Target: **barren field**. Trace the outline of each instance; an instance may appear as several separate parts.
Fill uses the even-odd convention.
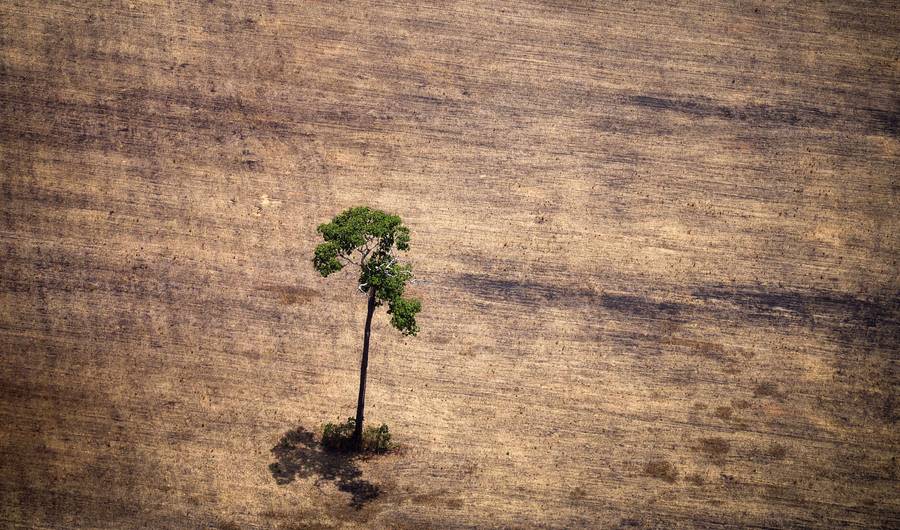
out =
[[[409,2],[188,2],[3,0],[0,14],[0,528],[577,528],[900,528],[900,170],[900,10],[895,2]],[[413,233],[409,258],[420,280],[411,291],[423,301],[419,337],[404,338],[376,313],[369,371],[367,420],[388,423],[402,449],[390,455],[359,460],[320,453],[314,439],[322,423],[354,415],[365,303],[348,272],[321,279],[310,265],[318,224],[358,203],[400,214]]]

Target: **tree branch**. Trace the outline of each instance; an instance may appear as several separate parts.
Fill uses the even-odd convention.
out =
[[[374,248],[369,245],[375,240],[374,236],[366,236],[365,252],[359,248],[354,249],[361,253],[360,266],[362,266],[366,263],[366,259]]]
[[[342,254],[338,254],[338,258],[343,259],[346,263],[359,266],[360,264],[350,259],[349,257]]]

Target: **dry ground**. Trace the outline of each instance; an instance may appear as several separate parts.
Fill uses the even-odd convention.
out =
[[[88,2],[5,0],[0,6],[0,354],[0,526],[18,528],[593,527],[900,527],[898,404],[900,324],[898,126],[900,10],[893,2],[620,2],[306,2]],[[413,289],[424,301],[421,336],[405,340],[376,316],[368,399],[370,420],[389,423],[404,448],[400,453],[362,462],[318,454],[308,431],[353,411],[364,307],[350,276],[321,279],[309,264],[317,224],[356,203],[400,213],[414,232],[410,258],[423,281]]]

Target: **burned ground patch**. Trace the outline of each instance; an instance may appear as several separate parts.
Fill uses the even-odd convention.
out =
[[[801,124],[807,125],[820,123],[829,118],[828,114],[818,109],[797,107],[792,108],[763,105],[729,106],[720,104],[708,99],[698,99],[690,100],[642,95],[630,97],[627,101],[634,105],[655,110],[675,112],[701,118],[712,117],[723,119],[745,122],[758,126],[793,126]]]
[[[583,308],[596,308],[622,314],[627,317],[649,320],[666,321],[677,320],[682,312],[687,312],[691,308],[673,301],[659,300],[644,296],[622,293],[598,293],[592,289],[561,285],[470,274],[459,275],[454,282],[461,289],[483,299],[530,306],[543,305],[550,307]]]
[[[482,299],[498,302],[516,304],[530,307],[544,305],[552,307],[570,307],[588,304],[596,299],[596,293],[589,289],[529,281],[523,281],[492,276],[471,274],[467,273],[457,277],[454,282],[460,289]]]
[[[640,296],[605,293],[599,297],[600,306],[606,309],[636,318],[659,321],[671,321],[680,319],[682,314],[686,311],[686,306],[675,302],[659,301]]]
[[[886,291],[879,296],[862,297],[847,293],[817,290],[788,290],[775,288],[711,286],[695,288],[693,292],[694,297],[709,304],[703,309],[710,314],[720,314],[725,321],[744,321],[759,326],[778,326],[784,329],[793,325],[810,333],[821,334],[838,347],[848,353],[862,348],[879,350],[879,356],[893,349],[900,341],[900,299],[895,291]],[[840,367],[849,357],[842,357],[833,361]]]
[[[873,131],[887,135],[895,138],[900,137],[900,113],[898,110],[866,109],[869,113],[871,118],[871,126]]]
[[[842,113],[806,105],[774,105],[762,104],[726,105],[709,98],[699,98],[689,99],[650,95],[635,95],[624,99],[626,103],[641,108],[681,114],[700,119],[713,118],[738,122],[753,127],[796,127],[841,128],[852,127],[861,131],[892,137],[898,137],[898,111],[870,108],[855,109]]]
[[[862,329],[879,328],[891,336],[897,336],[900,324],[900,293],[888,292],[876,297],[863,298],[846,293],[812,290],[786,290],[779,288],[773,288],[741,286],[736,287],[711,286],[694,289],[693,296],[697,299],[710,302],[724,302],[745,311],[748,317],[766,320],[792,319],[814,325],[813,318],[821,319],[825,324],[837,327],[850,326]]]

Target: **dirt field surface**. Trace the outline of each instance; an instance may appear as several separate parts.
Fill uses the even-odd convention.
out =
[[[900,10],[894,2],[437,2],[93,2],[6,0],[0,3],[0,424],[0,527],[9,528],[723,528],[900,528],[900,272],[900,95]],[[423,300],[419,337],[403,338],[380,311],[374,320],[366,419],[389,424],[402,449],[385,457],[350,459],[322,453],[314,441],[322,423],[354,414],[365,302],[349,272],[321,279],[310,264],[317,224],[358,203],[400,214],[413,232],[409,258],[421,280],[411,291]]]

